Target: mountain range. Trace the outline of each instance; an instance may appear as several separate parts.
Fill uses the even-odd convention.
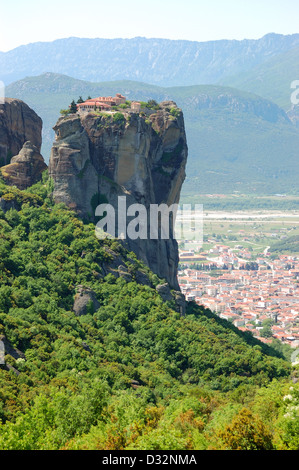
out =
[[[22,99],[32,107],[43,120],[43,139],[42,154],[48,163],[54,138],[53,127],[59,117],[59,110],[68,107],[73,98],[77,100],[81,94],[85,100],[87,96],[112,95],[118,91],[130,99],[148,100],[153,98],[159,102],[168,99],[174,100],[184,113],[189,155],[186,171],[187,175],[182,194],[189,195],[216,193],[231,193],[236,190],[248,193],[264,193],[296,192],[299,173],[297,161],[299,142],[299,133],[284,110],[272,102],[256,95],[228,87],[221,87],[213,85],[205,85],[165,88],[133,81],[124,81],[93,83],[79,80],[59,74],[47,73],[40,76],[27,78],[6,87],[8,96]],[[283,169],[281,165],[281,157],[285,156]]]
[[[202,42],[138,37],[131,39],[103,39],[99,38],[93,39],[71,37],[50,42],[39,42],[18,47],[5,53],[0,53],[0,72],[1,80],[7,85],[26,76],[37,75],[50,71],[56,73],[65,74],[79,79],[91,81],[127,80],[142,81],[162,86],[180,86],[204,84],[215,84],[228,77],[250,70],[276,56],[299,46],[299,34],[287,35],[269,34],[257,40],[246,39],[241,41],[233,40],[223,40]]]
[[[228,85],[243,90],[249,91],[264,97],[274,102],[288,111],[291,105],[290,100],[291,89],[290,88],[291,83],[299,78],[299,47],[295,47],[289,51],[276,55],[265,62],[257,65],[250,70],[236,75],[228,77],[219,82],[223,85]]]
[[[58,119],[60,109],[68,107],[72,99],[90,96],[109,95],[121,91],[128,99],[147,100],[174,100],[184,113],[189,152],[187,175],[182,194],[231,193],[235,191],[266,194],[285,193],[297,193],[298,169],[298,107],[291,104],[291,82],[299,78],[298,56],[299,50],[299,33],[288,36],[269,34],[258,40],[194,42],[144,38],[104,40],[98,39],[67,38],[48,43],[36,43],[19,47],[6,53],[0,53],[0,79],[6,83],[6,96],[24,100],[42,117],[44,125],[42,154],[48,162],[54,137],[53,127]]]

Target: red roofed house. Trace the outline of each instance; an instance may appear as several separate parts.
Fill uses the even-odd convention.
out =
[[[82,112],[87,112],[95,110],[95,108],[100,111],[103,110],[111,110],[112,106],[117,106],[117,105],[125,103],[126,99],[124,96],[119,93],[117,93],[115,97],[100,97],[87,100],[85,102],[77,104],[77,108],[79,113]]]

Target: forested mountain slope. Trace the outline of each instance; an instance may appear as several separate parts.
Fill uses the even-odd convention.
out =
[[[292,411],[287,415],[289,403],[298,401],[298,382],[291,391],[291,366],[279,353],[196,304],[188,304],[185,317],[176,312],[174,301],[164,302],[155,287],[162,282],[117,241],[96,239],[93,225],[84,224],[76,215],[61,204],[53,204],[51,197],[52,185],[45,172],[43,181],[23,191],[1,184],[0,239],[0,335],[5,348],[5,363],[0,366],[1,429],[0,449],[245,449],[279,449],[298,448],[298,437]],[[241,423],[247,423],[241,434],[236,431]],[[291,396],[289,401],[282,398],[287,394]]]
[[[295,47],[290,50],[273,57],[258,65],[249,71],[237,75],[232,77],[227,77],[220,82],[223,86],[229,86],[257,94],[274,102],[287,111],[291,108],[292,104],[291,99],[291,95],[294,90],[290,88],[293,81],[298,80],[299,74],[299,47]]]

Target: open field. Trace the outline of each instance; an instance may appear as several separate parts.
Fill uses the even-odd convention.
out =
[[[207,251],[212,248],[215,244],[222,244],[237,249],[241,245],[249,250],[254,258],[264,254],[272,245],[278,242],[282,242],[290,237],[299,236],[299,211],[237,211],[233,212],[225,211],[203,211],[202,233],[197,241],[196,238],[193,243],[186,243],[180,246],[185,249],[192,249],[192,245],[196,250],[196,242],[202,239],[203,243],[200,251]],[[295,251],[291,254],[297,254]]]
[[[294,194],[281,194],[267,195],[235,193],[231,194],[188,194],[183,187],[180,204],[202,204],[205,211],[212,212],[210,211],[235,213],[238,211],[255,212],[260,211],[264,213],[280,211],[282,213],[289,213],[289,211],[299,211],[299,196]]]
[[[204,219],[225,220],[238,220],[242,219],[249,222],[254,221],[270,221],[268,220],[276,221],[276,223],[280,223],[282,219],[296,219],[299,224],[299,211],[293,211],[245,211],[236,211],[232,212],[226,211],[204,211],[203,215]]]

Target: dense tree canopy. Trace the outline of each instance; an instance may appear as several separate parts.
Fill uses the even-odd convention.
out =
[[[23,192],[0,183],[0,197],[11,204],[10,210],[0,211],[0,336],[6,345],[5,365],[0,365],[0,449],[162,449],[299,448],[298,430],[293,419],[298,411],[289,406],[298,399],[298,384],[289,391],[291,366],[279,353],[198,305],[189,303],[185,317],[180,316],[172,302],[163,302],[154,286],[161,281],[118,242],[110,240],[97,240],[93,225],[83,223],[76,215],[61,204],[54,204],[51,199],[51,182],[45,176],[43,181]],[[100,307],[95,309],[90,303],[84,315],[76,316],[73,307],[78,285],[92,289]],[[109,266],[111,251],[121,257],[131,276],[130,280],[105,272],[104,266]],[[141,285],[135,275],[137,269],[142,270],[152,285]],[[243,434],[237,431],[242,422],[246,424]]]

